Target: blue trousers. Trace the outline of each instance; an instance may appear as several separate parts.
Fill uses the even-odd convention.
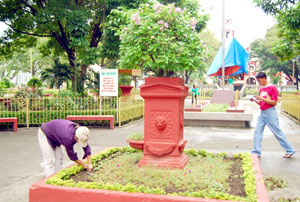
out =
[[[264,129],[266,125],[267,125],[275,136],[277,140],[281,146],[286,152],[286,154],[290,154],[294,152],[294,150],[290,143],[281,129],[280,130],[278,116],[275,107],[272,107],[268,109],[263,111],[262,110],[258,118],[257,124],[255,129],[254,136],[253,148],[252,153],[256,153],[259,157],[261,154],[261,144],[263,137]]]

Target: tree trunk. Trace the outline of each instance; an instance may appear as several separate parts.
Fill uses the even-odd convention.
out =
[[[87,70],[88,66],[89,65],[81,65],[81,70],[80,74],[81,78],[85,77],[86,75]]]
[[[184,75],[185,79],[185,84],[188,84],[189,79],[188,70],[185,70],[184,74],[186,75]]]
[[[293,80],[287,71],[282,71],[288,76],[289,80],[290,81],[291,81],[294,86],[294,81]]]
[[[299,70],[297,66],[297,64],[295,61],[295,68],[296,82],[297,90],[299,90]]]
[[[193,72],[192,70],[186,70],[185,73],[185,84],[188,84],[190,77]]]
[[[68,57],[72,73],[71,76],[72,74],[72,88],[74,92],[77,92],[76,88],[77,86],[76,71],[75,56],[75,50],[73,49],[68,49],[70,50],[66,53],[68,53]]]
[[[86,76],[88,65],[81,65],[80,77],[80,81],[79,79],[78,84],[80,91],[81,92],[83,93],[85,80],[86,80]]]

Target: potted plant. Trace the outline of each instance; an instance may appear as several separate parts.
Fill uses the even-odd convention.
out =
[[[143,150],[144,140],[144,134],[139,132],[134,132],[136,133],[133,133],[128,136],[126,141],[127,141],[132,148],[140,150]]]
[[[120,95],[125,96],[126,96],[130,95],[131,89],[132,91],[133,86],[131,86],[132,78],[130,76],[126,75],[120,75],[119,78],[119,86],[121,90],[122,94]]]
[[[165,5],[155,2],[151,4],[144,4],[131,16],[131,20],[129,24],[123,27],[120,33],[120,54],[119,65],[123,68],[134,69],[138,68],[142,69],[146,72],[150,71],[154,72],[157,77],[145,78],[145,84],[140,87],[141,96],[145,99],[145,123],[144,132],[145,136],[144,143],[144,156],[139,163],[140,166],[147,165],[182,168],[187,164],[188,158],[183,152],[186,142],[183,138],[183,118],[184,100],[188,93],[188,87],[184,86],[184,81],[180,78],[171,78],[177,76],[177,73],[201,67],[203,59],[203,46],[200,37],[196,30],[197,19],[190,14],[191,9],[183,10],[173,4]]]

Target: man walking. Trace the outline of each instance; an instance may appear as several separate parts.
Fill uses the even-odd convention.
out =
[[[266,125],[267,125],[275,136],[281,147],[285,150],[285,154],[282,158],[288,158],[292,157],[295,152],[293,148],[283,132],[279,126],[278,116],[275,107],[277,103],[278,97],[278,91],[275,85],[270,85],[267,81],[267,77],[265,73],[260,72],[255,76],[258,82],[261,87],[259,91],[259,95],[255,95],[255,97],[250,99],[250,101],[253,101],[260,105],[261,112],[258,119],[254,134],[254,147],[252,153],[256,154],[259,158],[261,154],[261,144],[263,137],[264,129]]]

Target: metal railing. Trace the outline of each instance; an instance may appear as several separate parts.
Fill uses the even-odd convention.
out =
[[[27,127],[34,126],[38,126],[43,123],[55,119],[65,119],[69,115],[113,115],[115,119],[116,124],[120,125],[135,119],[142,118],[144,115],[144,101],[135,92],[131,96],[109,97],[90,96],[88,97],[54,97],[32,98],[4,98],[0,99],[0,118],[15,117],[18,119],[18,125]]]
[[[281,107],[282,111],[286,112],[287,113],[299,122],[300,122],[300,93],[284,93],[282,94]]]

